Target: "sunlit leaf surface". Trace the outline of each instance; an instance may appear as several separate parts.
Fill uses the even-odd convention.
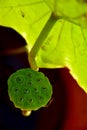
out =
[[[82,28],[81,27],[63,20],[61,20],[56,23],[56,24],[49,34],[49,35],[39,52],[37,58],[37,62],[40,67],[57,68],[64,67],[68,67],[70,70],[70,72],[73,76],[78,82],[81,86],[82,87],[87,91],[87,75],[86,77],[87,71],[87,67],[86,69],[87,63],[87,30]]]
[[[80,25],[84,27],[87,27],[87,0],[44,0],[53,12],[56,12],[54,13],[58,16],[60,16],[64,19],[74,23]]]
[[[0,3],[0,25],[11,27],[20,33],[26,40],[28,45],[28,47],[29,51],[35,42],[41,31],[45,25],[50,16],[51,12],[53,11],[56,15],[61,17],[61,19],[57,21],[55,25],[49,33],[49,34],[42,46],[36,58],[37,65],[42,68],[54,68],[67,67],[69,68],[72,75],[83,89],[87,92],[87,41],[87,1],[85,0],[22,0],[22,3],[21,0],[4,0],[6,1],[1,0]]]
[[[21,34],[26,40],[30,47],[31,48],[39,34],[41,30],[44,26],[44,25],[49,17],[49,16],[51,12],[47,5],[46,5],[44,1],[40,0],[21,0],[23,1],[19,0],[4,0],[6,1],[1,0],[0,3],[0,25],[8,26],[13,28]]]

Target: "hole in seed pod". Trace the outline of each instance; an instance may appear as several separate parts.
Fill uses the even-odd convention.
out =
[[[27,89],[25,89],[24,94],[30,93],[29,92],[29,90]]]
[[[48,89],[46,87],[42,87],[42,90],[45,91]]]
[[[41,80],[41,78],[39,78],[38,77],[37,82],[40,82]]]
[[[20,97],[19,101],[20,100],[21,103],[23,101],[23,97]]]
[[[29,103],[32,103],[33,101],[34,100],[30,98],[29,101]]]
[[[33,91],[38,92],[38,89],[36,88],[33,89],[35,90]]]
[[[27,84],[28,85],[30,86],[32,84],[31,81],[28,81]]]
[[[41,100],[43,99],[42,96],[39,96],[38,99]]]
[[[19,83],[23,83],[23,78],[21,77],[16,77],[16,82]]]
[[[28,77],[32,77],[32,74],[30,73],[27,74]]]
[[[18,88],[15,88],[14,91],[17,92],[18,92]]]

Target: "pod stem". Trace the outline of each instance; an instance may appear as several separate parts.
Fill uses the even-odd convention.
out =
[[[29,61],[31,68],[37,71],[38,71],[39,68],[38,67],[36,63],[35,58],[39,50],[47,37],[50,31],[56,22],[59,18],[54,15],[56,14],[52,13],[46,24],[42,30],[36,41],[29,54]]]
[[[21,113],[22,111],[22,115],[27,117],[28,115],[29,117],[32,111],[30,110],[22,110]]]

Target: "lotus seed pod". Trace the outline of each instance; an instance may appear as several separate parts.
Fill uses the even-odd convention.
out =
[[[48,103],[52,96],[52,87],[48,79],[42,72],[38,72],[33,70],[30,68],[26,68],[24,69],[18,70],[11,75],[8,80],[8,92],[10,100],[14,103],[15,107],[16,107],[22,110],[37,110],[42,107],[43,107]]]

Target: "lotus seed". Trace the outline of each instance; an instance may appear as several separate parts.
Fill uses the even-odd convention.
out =
[[[40,95],[39,98],[41,101],[43,99]]]
[[[15,88],[15,92],[18,92],[18,90],[19,89]]]
[[[25,94],[29,93],[29,90],[27,88],[24,92]]]
[[[16,80],[17,83],[22,83],[23,81],[22,77],[17,77]]]
[[[29,77],[33,76],[29,73],[26,75]]]
[[[30,104],[32,101],[33,103],[33,99],[29,99]]]
[[[26,84],[31,85],[32,85],[32,82],[30,81]]]
[[[37,110],[44,106],[48,103],[52,96],[52,87],[48,79],[42,72],[38,72],[33,70],[30,68],[24,68],[26,69],[22,69],[18,70],[11,75],[8,80],[8,92],[10,100],[14,103],[15,107],[19,108],[19,109],[27,111],[29,110],[29,111],[33,110]]]
[[[36,88],[34,88],[35,92],[38,92],[38,89]]]
[[[18,100],[23,101],[23,98],[22,97]]]
[[[46,91],[46,87],[42,87],[42,90],[45,91]]]
[[[42,81],[41,80],[41,78],[37,79],[38,82]]]

